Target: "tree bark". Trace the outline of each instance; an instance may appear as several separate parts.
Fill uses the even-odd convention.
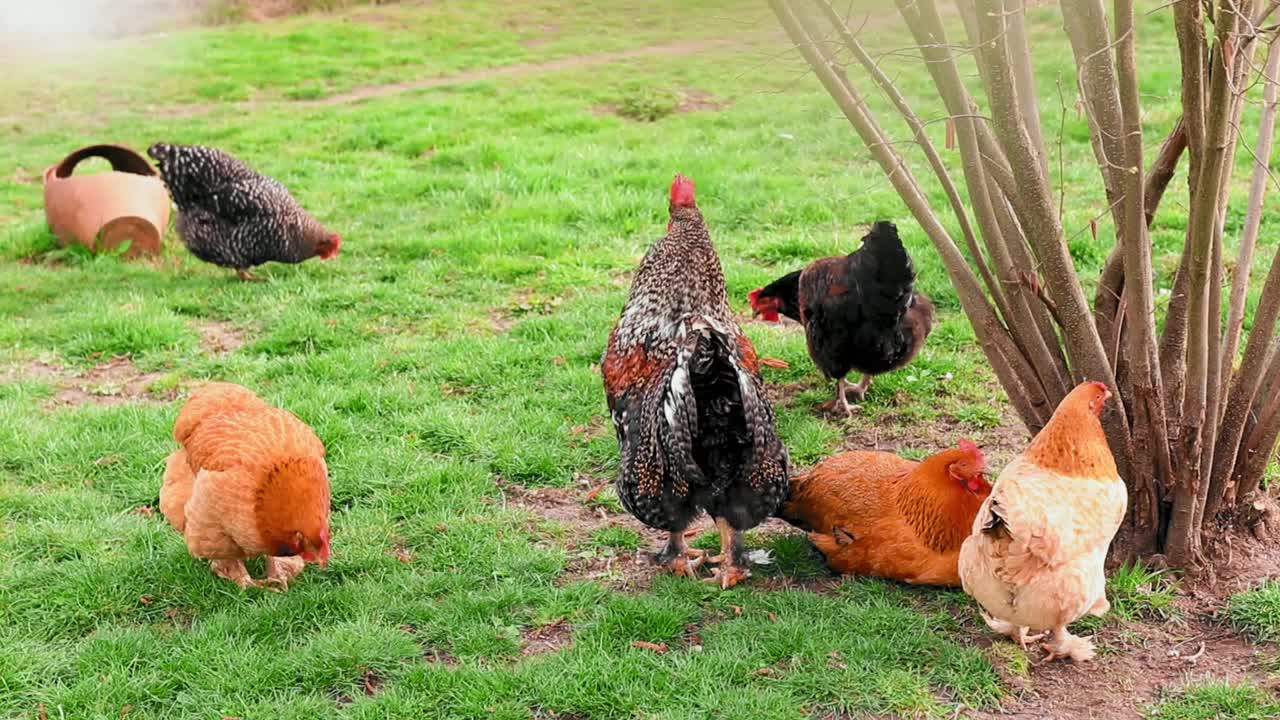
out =
[[[1144,204],[1141,114],[1137,75],[1133,0],[1116,0],[1117,67],[1115,84],[1119,85],[1120,112],[1122,128],[1121,159],[1122,203],[1125,232],[1124,256],[1129,379],[1132,385],[1135,459],[1154,471],[1154,477],[1143,472],[1130,480],[1135,501],[1131,509],[1140,553],[1155,551],[1159,525],[1158,478],[1169,478],[1172,472],[1157,357],[1151,251]]]
[[[1207,492],[1203,470],[1204,431],[1209,401],[1207,384],[1210,379],[1209,335],[1212,327],[1209,315],[1213,247],[1219,220],[1219,201],[1231,128],[1229,122],[1233,104],[1230,92],[1229,54],[1239,19],[1236,5],[1231,12],[1220,12],[1216,18],[1217,38],[1211,55],[1212,69],[1203,148],[1204,158],[1196,182],[1189,219],[1188,300],[1185,384],[1180,438],[1184,477],[1176,488],[1166,548],[1171,565],[1184,567],[1198,561],[1200,553],[1200,533],[1195,521],[1203,493]]]

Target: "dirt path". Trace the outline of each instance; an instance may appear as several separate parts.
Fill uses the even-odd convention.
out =
[[[568,70],[580,69],[640,58],[686,56],[708,51],[750,44],[754,40],[782,37],[778,32],[767,32],[735,38],[715,38],[696,40],[683,40],[629,49],[572,56],[545,61],[484,68],[447,75],[422,78],[389,84],[358,87],[345,92],[316,99],[297,101],[291,104],[299,106],[334,106],[413,91],[494,79],[521,77]]]

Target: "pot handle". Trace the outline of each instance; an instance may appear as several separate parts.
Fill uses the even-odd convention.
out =
[[[66,178],[71,176],[76,166],[82,161],[91,157],[98,157],[108,160],[115,171],[155,177],[156,172],[144,158],[129,148],[119,145],[101,144],[82,148],[71,153],[54,169],[57,178]]]

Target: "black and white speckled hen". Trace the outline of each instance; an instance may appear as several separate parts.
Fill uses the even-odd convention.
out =
[[[205,146],[155,143],[147,151],[157,163],[162,177],[178,210],[176,225],[180,238],[195,256],[207,262],[235,269],[241,279],[250,280],[249,268],[268,262],[298,263],[314,257],[331,259],[337,256],[341,241],[338,235],[327,230],[298,203],[282,184],[258,173],[226,152]]]
[[[860,402],[870,385],[872,376],[903,367],[915,357],[931,331],[936,309],[927,296],[914,290],[915,273],[911,257],[905,249],[893,222],[876,222],[858,249],[846,256],[822,258],[748,294],[754,313],[773,323],[780,313],[804,324],[810,356],[826,377],[837,380],[835,405],[852,415],[846,394],[849,387],[844,377],[854,369],[864,374],[861,382],[852,389]]]
[[[705,556],[686,546],[685,531],[704,509],[714,518],[721,535],[722,551],[714,574],[724,589],[749,576],[741,533],[767,519],[781,503],[788,485],[788,456],[776,433],[772,408],[764,395],[757,354],[736,323],[728,304],[722,268],[694,196],[693,181],[677,174],[670,191],[670,219],[666,236],[651,247],[636,273],[628,301],[608,341],[602,364],[605,389],[620,448],[619,496],[623,506],[645,524],[669,533],[668,544],[655,559],[673,572],[692,577]]]

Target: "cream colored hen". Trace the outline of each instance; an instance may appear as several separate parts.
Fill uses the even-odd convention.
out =
[[[329,487],[324,446],[311,428],[289,412],[271,406],[243,387],[227,383],[210,383],[197,390],[179,411],[173,435],[181,447],[168,457],[160,497],[160,509],[168,521],[183,535],[191,555],[210,560],[214,573],[243,587],[273,584],[284,589],[309,561],[325,565],[329,556]],[[244,564],[245,558],[266,555],[266,581],[252,580]]]
[[[1026,451],[1004,469],[975,518],[971,535],[965,540],[958,558],[963,589],[980,603],[987,625],[1022,645],[1043,636],[1027,637],[1027,631],[1051,631],[1053,637],[1043,644],[1048,660],[1064,657],[1083,662],[1095,656],[1092,640],[1071,635],[1066,627],[1087,613],[1100,616],[1111,607],[1105,596],[1104,563],[1108,548],[1124,517],[1127,505],[1127,492],[1106,441],[1099,418],[1111,393],[1102,382],[1085,382],[1068,394]]]

